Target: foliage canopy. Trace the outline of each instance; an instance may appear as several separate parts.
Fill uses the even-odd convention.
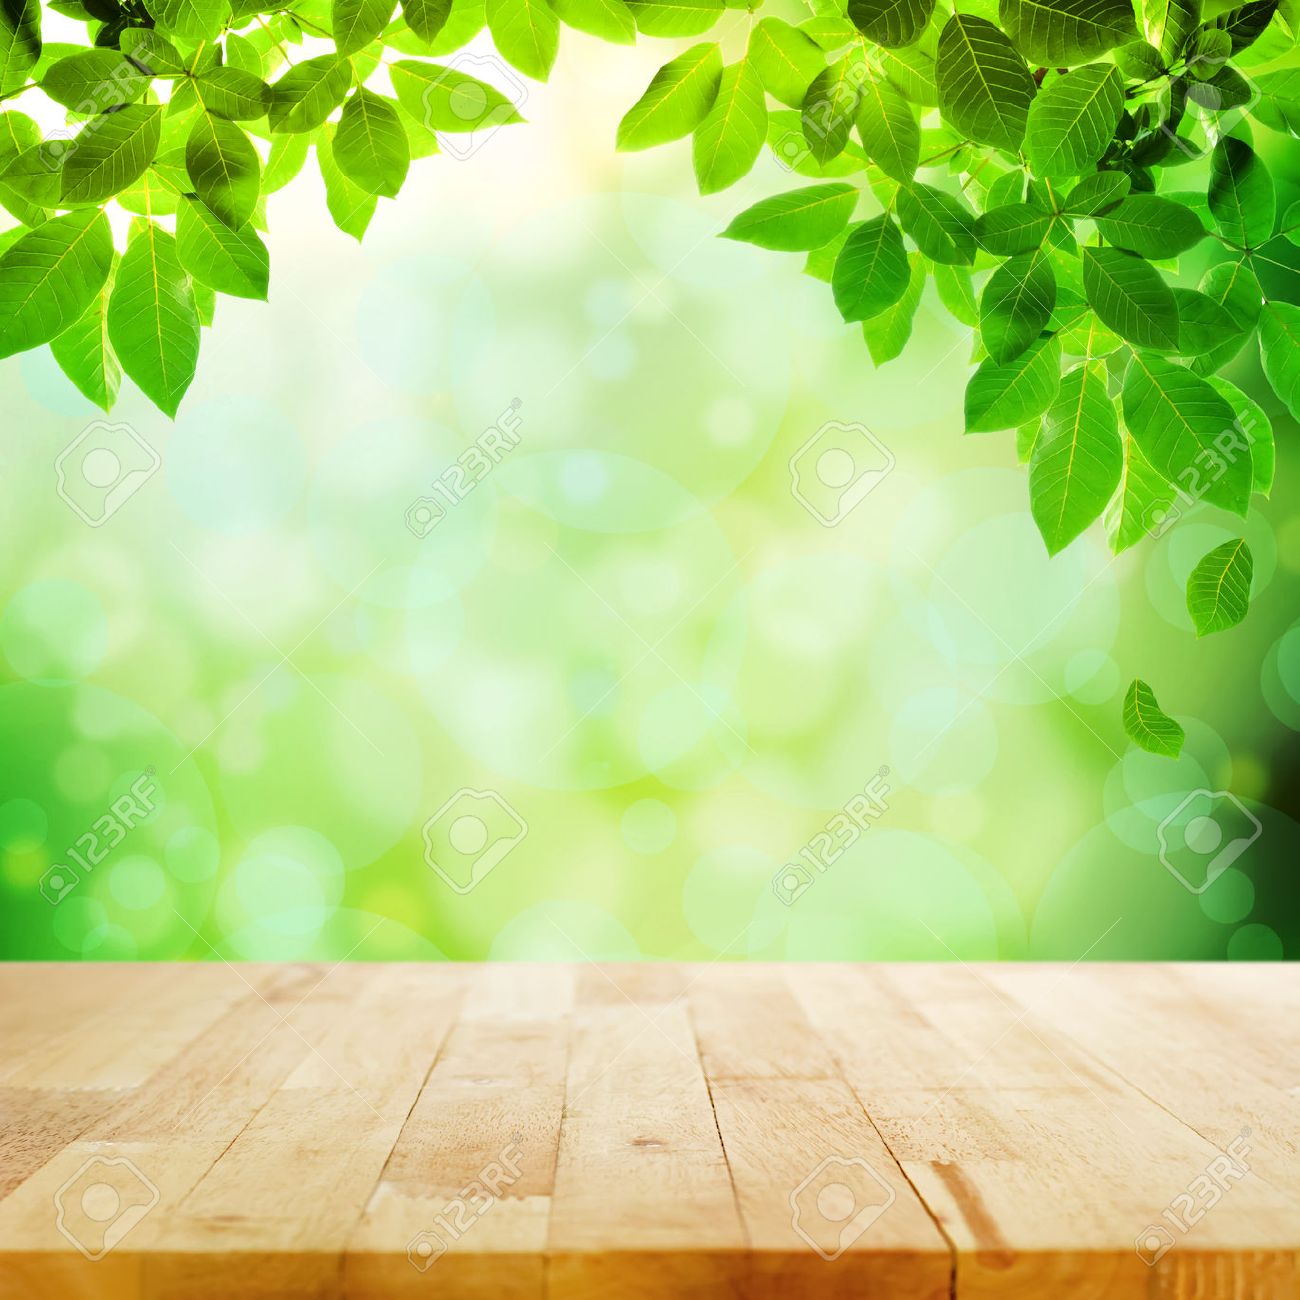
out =
[[[617,148],[636,151],[689,137],[700,192],[722,191],[748,173],[766,146],[801,183],[736,215],[724,235],[768,249],[806,254],[805,271],[827,282],[844,321],[859,324],[877,365],[904,349],[926,281],[972,336],[974,370],[964,400],[967,432],[1015,430],[1034,518],[1052,554],[1101,518],[1118,553],[1203,501],[1240,516],[1273,485],[1273,430],[1259,405],[1216,373],[1251,344],[1278,399],[1300,418],[1300,307],[1281,241],[1300,239],[1300,211],[1282,212],[1255,130],[1300,137],[1299,0],[1012,0],[854,0],[816,0],[804,21],[750,15],[742,40],[700,41],[667,61],[617,127]],[[0,202],[16,223],[0,235],[0,357],[47,344],[83,394],[108,410],[126,373],[161,410],[173,416],[191,381],[218,294],[265,299],[269,278],[264,205],[315,154],[335,222],[360,239],[380,199],[397,195],[414,160],[520,118],[515,101],[458,51],[485,28],[502,59],[530,79],[549,76],[564,24],[613,42],[704,36],[725,17],[734,0],[282,0],[0,0]],[[1201,559],[1188,582],[1188,610],[1200,635],[1231,627],[1246,614],[1253,563],[1245,539],[1231,540]],[[1123,712],[1130,737],[1152,751],[1177,754],[1183,735],[1144,682],[1133,683]],[[29,95],[66,109],[66,126],[47,136],[20,107]],[[43,7],[85,26],[80,44],[42,41]],[[133,214],[124,248],[116,249],[106,207]]]

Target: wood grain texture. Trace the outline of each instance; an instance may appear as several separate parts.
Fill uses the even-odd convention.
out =
[[[1300,972],[1286,966],[741,966],[235,966],[216,963],[184,966],[0,966],[0,1300],[377,1300],[435,1294],[455,1300],[704,1300],[937,1300],[947,1296],[1025,1300],[1298,1300],[1300,1285]]]

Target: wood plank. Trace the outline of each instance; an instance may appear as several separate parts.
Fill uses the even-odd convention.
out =
[[[990,970],[988,980],[1018,1004],[1049,1020],[1069,1019],[1072,1036],[1079,1045],[1221,1150],[1244,1136],[1250,1173],[1300,1202],[1300,997],[1290,996],[1276,966],[1237,966],[1184,966],[1156,970],[1134,966],[1081,968],[1067,983],[1046,978],[1043,968]],[[1219,1048],[1207,1060],[1206,1044]]]
[[[454,1017],[461,983],[444,968],[350,966],[333,969],[309,1001],[334,1001],[336,1011],[322,1033],[306,1033],[308,1048],[268,1100],[169,1215],[148,1272],[150,1295],[174,1300],[216,1300],[229,1296],[290,1300],[339,1294],[345,1244],[361,1215]]]
[[[310,1048],[299,1033],[323,1035],[338,1009],[313,994],[325,971],[308,967],[246,968],[239,970],[254,990],[204,1033],[198,1042],[114,1107],[0,1201],[0,1300],[26,1300],[42,1296],[99,1297],[128,1300],[163,1294],[150,1275],[155,1268],[169,1269],[162,1245],[175,1209],[242,1131]],[[121,1243],[101,1259],[88,1260],[60,1233],[55,1208],[62,1196],[70,1232],[94,1249],[103,1242],[102,1230],[77,1216],[77,1195],[88,1171],[101,1173],[137,1205],[157,1200]],[[159,972],[147,967],[131,966],[143,992]],[[170,967],[171,979],[184,981],[191,969]],[[281,1021],[288,1015],[297,1033]]]
[[[822,1300],[855,1300],[904,1295],[920,1300],[938,1300],[949,1295],[952,1270],[951,1250],[850,1089],[839,1079],[719,1079],[710,1083],[719,1126],[738,1196],[741,1216],[753,1248],[744,1294],[752,1300],[777,1300],[781,1297],[818,1297]]]
[[[544,1294],[547,1232],[562,1112],[569,1026],[575,979],[571,967],[476,967],[461,1012],[400,1134],[347,1250],[345,1288],[352,1295],[426,1296],[432,1288],[457,1300],[536,1300]]]
[[[907,1294],[922,1299],[949,1295],[952,1267],[951,1250],[839,1072],[836,1062],[796,1000],[781,966],[713,965],[692,969],[687,998],[716,1117],[752,1253],[744,1294],[754,1297],[817,1296],[829,1299]],[[843,1218],[828,1217],[823,1211],[837,1196],[853,1209]]]
[[[1296,1207],[1276,1190],[1249,1178],[1235,1178],[1213,1211],[1150,1268],[1134,1245],[1177,1195],[1223,1158],[1219,1149],[1109,1069],[1080,1052],[1056,1025],[1036,1019],[991,988],[978,970],[917,965],[894,969],[812,968],[791,975],[809,1017],[821,1026],[856,1092],[916,1188],[956,1247],[958,1296],[1117,1298],[1203,1296],[1214,1278],[1238,1288],[1221,1294],[1279,1297],[1297,1294]]]
[[[779,967],[718,964],[692,968],[687,998],[705,1072],[708,1080],[773,1078],[834,1079],[839,1077],[833,1058],[804,1015]]]
[[[742,1296],[747,1244],[686,1008],[679,995],[686,979],[673,967],[669,979],[650,968],[582,972],[574,1014],[549,1237],[549,1295],[556,1300],[637,1300],[664,1297]]]

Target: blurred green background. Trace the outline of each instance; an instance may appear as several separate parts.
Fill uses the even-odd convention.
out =
[[[614,124],[669,52],[660,42],[619,50],[568,33],[551,86],[527,88],[526,125],[497,131],[468,157],[427,159],[359,246],[331,226],[318,179],[305,175],[271,201],[272,303],[223,302],[194,386],[173,426],[130,390],[106,421],[63,380],[46,350],[0,365],[6,434],[0,552],[0,954],[8,958],[511,959],[1279,958],[1300,953],[1296,733],[1300,726],[1300,516],[1289,504],[1297,435],[1246,356],[1225,372],[1268,406],[1278,433],[1278,490],[1245,528],[1256,559],[1255,604],[1242,627],[1196,643],[1182,592],[1194,561],[1238,526],[1203,504],[1162,537],[1114,559],[1098,529],[1050,562],[1032,523],[1012,435],[960,435],[970,336],[927,296],[906,354],[880,371],[800,261],[715,238],[734,211],[793,182],[768,155],[738,188],[706,201],[693,193],[687,143],[631,157],[613,153]],[[1189,733],[1177,763],[1127,749],[1118,720],[1124,686],[1140,674]],[[853,454],[851,485],[809,483],[806,466],[828,448]],[[475,444],[499,459],[461,500],[453,465]],[[799,493],[844,516],[828,528],[796,499],[790,463],[808,443]],[[130,470],[114,489],[97,478],[101,447]]]

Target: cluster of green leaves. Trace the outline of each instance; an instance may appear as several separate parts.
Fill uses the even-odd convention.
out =
[[[634,150],[691,134],[698,185],[705,194],[726,187],[750,170],[765,144],[806,184],[763,200],[735,217],[724,234],[769,249],[806,254],[805,271],[828,282],[841,316],[860,325],[875,363],[895,358],[907,341],[927,280],[954,318],[972,330],[976,368],[964,395],[967,432],[1015,431],[1020,459],[1027,464],[1032,514],[1050,554],[1056,554],[1100,518],[1119,553],[1202,502],[1244,518],[1253,493],[1269,494],[1274,474],[1273,428],[1260,405],[1216,373],[1257,339],[1265,373],[1282,403],[1300,417],[1300,314],[1294,284],[1265,295],[1258,272],[1278,263],[1276,240],[1300,238],[1300,205],[1279,216],[1274,180],[1251,135],[1252,125],[1300,136],[1300,70],[1294,55],[1300,12],[1292,0],[1257,0],[1212,12],[1195,0],[1078,0],[963,0],[957,13],[938,0],[830,0],[798,25],[767,16],[753,26],[743,58],[725,64],[718,44],[699,44],[662,68],[619,127],[619,146]],[[1187,584],[1188,611],[1201,636],[1233,626],[1245,616],[1253,571],[1249,546],[1237,538],[1202,558]],[[1144,682],[1134,681],[1124,707],[1125,730],[1144,749],[1176,756],[1184,736]]]
[[[88,398],[109,410],[125,373],[165,414],[174,415],[195,374],[202,328],[211,324],[218,294],[263,300],[267,295],[266,199],[316,157],[330,214],[341,229],[360,239],[382,198],[397,196],[413,159],[433,154],[451,137],[471,139],[520,118],[512,96],[473,72],[490,59],[450,57],[486,28],[501,56],[526,76],[545,79],[556,56],[561,24],[629,43],[638,31],[673,30],[670,0],[310,0],[51,0],[0,0],[0,204],[14,223],[0,234],[0,358],[48,343],[61,368]],[[50,40],[55,25],[76,39]]]

